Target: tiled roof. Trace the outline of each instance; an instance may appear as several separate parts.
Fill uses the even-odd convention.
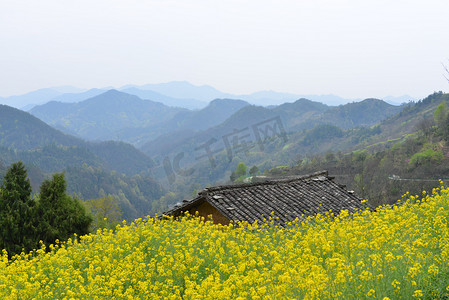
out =
[[[200,192],[195,199],[188,201],[184,200],[182,204],[176,206],[164,215],[178,216],[184,211],[188,211],[206,201],[214,207],[228,219],[234,221],[247,221],[251,223],[256,220],[260,221],[271,216],[279,218],[279,223],[283,224],[296,218],[325,212],[331,210],[337,214],[342,210],[353,211],[357,209],[364,209],[365,205],[361,203],[361,199],[352,192],[347,191],[344,187],[334,182],[333,178],[329,177],[327,171],[323,171],[304,176],[300,176],[283,179],[237,185],[220,186],[207,188]]]

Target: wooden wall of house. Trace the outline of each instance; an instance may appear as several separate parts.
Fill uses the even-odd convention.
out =
[[[214,224],[217,224],[228,225],[231,221],[224,216],[214,207],[207,202],[206,201],[201,204],[200,205],[190,209],[189,213],[193,215],[198,211],[198,214],[208,220],[208,216],[212,215],[212,219]]]

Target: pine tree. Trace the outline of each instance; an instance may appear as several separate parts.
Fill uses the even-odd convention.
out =
[[[35,203],[31,196],[32,188],[29,180],[27,177],[27,171],[23,163],[20,161],[11,165],[6,174],[3,180],[2,186],[0,188],[0,248],[7,250],[10,256],[21,253],[23,251],[27,252],[37,247],[38,243],[34,221],[34,215]]]
[[[63,173],[59,174],[54,174],[51,179],[46,180],[41,184],[39,197],[39,201],[37,210],[40,217],[39,226],[39,235],[42,241],[46,244],[54,243],[56,239],[64,241],[71,237],[75,233],[79,235],[83,235],[88,233],[92,218],[87,214],[84,206],[78,199],[73,198],[66,194],[66,182]]]

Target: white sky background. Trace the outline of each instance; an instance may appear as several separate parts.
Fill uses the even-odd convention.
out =
[[[209,1],[193,0],[151,0],[147,1],[123,0],[30,1],[0,0],[0,97],[24,93],[35,89],[63,85],[71,85],[85,88],[166,82],[177,80],[185,80],[197,85],[207,84],[227,93],[244,94],[262,90],[271,90],[301,94],[334,94],[348,98],[359,98],[410,95],[420,99],[435,91],[449,91],[449,84],[443,76],[442,62],[449,66],[449,0],[406,1],[385,0],[291,0],[234,0]]]

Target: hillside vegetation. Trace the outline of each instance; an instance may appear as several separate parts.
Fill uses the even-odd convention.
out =
[[[331,151],[322,154],[301,157],[296,165],[290,168],[274,169],[267,171],[266,175],[277,176],[283,176],[305,174],[321,169],[326,169],[334,176],[339,183],[345,184],[351,189],[355,190],[358,195],[376,205],[391,203],[400,198],[403,192],[419,193],[423,190],[429,190],[438,185],[438,179],[449,179],[449,115],[446,104],[449,100],[449,94],[443,94],[437,93],[403,110],[400,114],[383,122],[378,126],[360,132],[366,134],[361,136],[355,150],[346,153]],[[315,134],[310,137],[317,147],[329,142],[327,135],[322,141]],[[347,133],[334,133],[333,137],[339,135],[342,140]],[[358,137],[353,133],[349,137],[354,140]]]
[[[339,127],[344,129],[371,126],[375,125],[401,111],[404,106],[394,106],[386,103],[380,100],[372,99],[367,99],[358,103],[351,103],[335,107],[330,107],[321,103],[315,102],[305,99],[300,99],[292,103],[286,103],[272,108],[268,108],[259,106],[246,106],[234,113],[221,123],[186,138],[178,138],[171,132],[161,136],[157,140],[148,142],[141,147],[142,151],[152,157],[162,154],[166,155],[175,152],[179,152],[183,151],[189,153],[194,152],[193,146],[197,147],[211,139],[221,139],[225,136],[230,134],[235,130],[240,130],[248,128],[274,118],[279,118],[285,131],[292,134],[311,129],[316,126],[325,124]],[[173,145],[177,139],[179,147],[167,149],[166,145]]]
[[[152,160],[135,148],[128,144],[116,141],[100,142],[87,142],[81,139],[61,132],[51,127],[42,121],[28,113],[8,106],[0,105],[0,148],[3,162],[8,164],[23,158],[26,163],[32,163],[47,172],[54,172],[56,168],[60,169],[72,165],[79,165],[84,162],[91,165],[100,166],[130,175],[137,174],[143,172],[148,172],[152,165]],[[47,160],[42,156],[47,156]],[[73,156],[73,160],[69,159]]]
[[[66,145],[78,145],[82,143],[82,141],[74,137],[62,133],[55,130],[42,121],[35,117],[33,117],[29,114],[14,108],[4,105],[0,105],[0,147],[4,147],[13,149],[22,150],[34,148],[38,146],[43,146],[54,143]]]
[[[63,133],[51,127],[30,114],[8,106],[0,105],[0,178],[3,178],[8,166],[18,161],[23,161],[29,171],[28,176],[35,193],[44,179],[56,172],[65,172],[68,180],[68,190],[70,194],[75,193],[84,200],[99,198],[109,194],[119,199],[124,218],[129,220],[151,213],[152,200],[157,200],[166,193],[158,182],[151,178],[152,160],[131,145],[121,142],[112,141],[104,142],[86,142],[78,138]]]
[[[333,299],[337,298],[376,299],[446,299],[449,295],[449,248],[447,242],[449,238],[449,188],[436,188],[431,195],[413,196],[406,195],[401,205],[380,207],[375,212],[361,211],[351,215],[346,212],[334,217],[331,213],[294,221],[284,228],[279,228],[268,220],[266,224],[244,224],[225,226],[217,225],[194,218],[185,218],[180,221],[151,219],[137,220],[134,224],[118,226],[116,232],[105,230],[80,237],[80,241],[76,240],[49,246],[50,253],[45,251],[45,246],[29,254],[24,253],[9,260],[5,251],[0,262],[0,298],[13,299],[18,297],[43,299],[82,298],[215,299]]]

